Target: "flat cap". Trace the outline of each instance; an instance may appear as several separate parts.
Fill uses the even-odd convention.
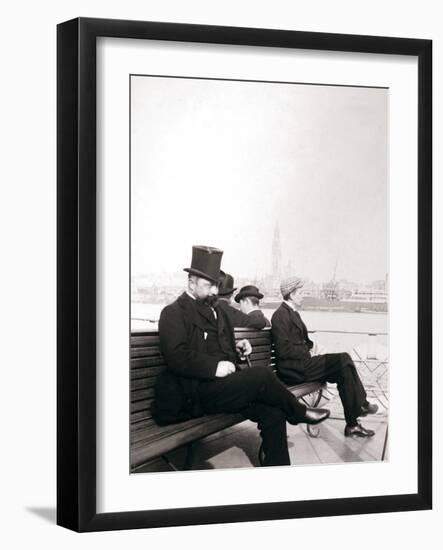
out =
[[[280,290],[283,297],[300,288],[303,287],[304,283],[303,279],[299,277],[292,276],[282,280],[280,286]]]

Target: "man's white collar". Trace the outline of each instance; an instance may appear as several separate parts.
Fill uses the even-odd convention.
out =
[[[286,300],[284,300],[284,304],[285,302],[293,311],[297,311],[295,307],[290,301]]]

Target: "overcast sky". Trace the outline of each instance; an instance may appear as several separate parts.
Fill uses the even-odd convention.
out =
[[[174,272],[190,265],[192,244],[216,246],[224,250],[222,268],[239,277],[263,276],[271,271],[274,227],[279,224],[283,264],[291,263],[294,273],[320,281],[329,280],[337,260],[337,277],[364,282],[384,278],[387,271],[387,164],[388,160],[387,137],[388,91],[381,89],[184,79],[141,76],[131,78],[131,218],[132,274]]]

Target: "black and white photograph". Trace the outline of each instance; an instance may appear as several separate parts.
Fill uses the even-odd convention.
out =
[[[44,545],[45,550],[97,549],[234,550],[244,545],[255,549],[324,546],[329,550],[416,549],[441,537],[443,484],[437,482],[442,446],[443,327],[443,161],[443,108],[443,29],[438,2],[396,4],[377,0],[364,7],[345,0],[306,2],[208,1],[194,0],[25,2],[4,4],[1,34],[5,83],[1,88],[3,146],[2,171],[2,444],[2,547],[8,550]]]
[[[389,88],[378,87],[167,76],[130,74],[130,346],[129,461],[131,474],[193,470],[359,464],[363,476],[366,463],[389,461],[389,141]]]
[[[287,30],[283,26],[255,28],[153,21],[75,18],[58,25],[57,106],[57,524],[78,532],[314,518],[421,510],[432,508],[432,39]]]

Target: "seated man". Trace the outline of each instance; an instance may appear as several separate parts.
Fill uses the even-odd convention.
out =
[[[222,251],[211,247],[194,246],[191,267],[184,270],[189,272],[187,290],[174,302],[162,310],[159,323],[160,348],[168,368],[158,378],[156,384],[156,397],[153,409],[154,419],[161,424],[175,422],[206,413],[241,413],[245,418],[257,422],[263,442],[264,462],[266,466],[290,464],[287,441],[286,422],[293,424],[303,423],[316,424],[326,419],[330,413],[328,409],[309,408],[301,404],[268,367],[255,367],[237,371],[239,352],[251,353],[250,343],[246,340],[235,343],[233,328],[224,310],[215,304]]]
[[[293,277],[282,281],[280,288],[284,301],[274,313],[272,317],[272,333],[276,351],[277,371],[280,378],[288,384],[300,383],[314,381],[336,383],[341,401],[343,406],[346,423],[345,436],[369,437],[374,435],[374,431],[363,427],[358,421],[359,417],[375,413],[378,409],[378,405],[367,402],[367,395],[353,361],[348,353],[332,353],[321,355],[311,356],[310,351],[314,343],[309,339],[307,329],[297,310],[303,299],[298,291],[303,285],[301,278]]]
[[[263,316],[251,316],[239,310],[232,305],[233,299],[233,295],[236,289],[234,286],[234,280],[231,275],[220,270],[218,293],[218,298],[217,303],[219,307],[223,309],[228,316],[233,327],[242,327],[260,329],[271,325],[266,323],[267,319]]]
[[[240,304],[241,312],[245,314],[250,318],[257,321],[264,321],[266,327],[270,327],[271,325],[270,321],[265,317],[259,306],[259,302],[264,296],[256,286],[251,285],[243,286],[235,298],[235,301]]]

